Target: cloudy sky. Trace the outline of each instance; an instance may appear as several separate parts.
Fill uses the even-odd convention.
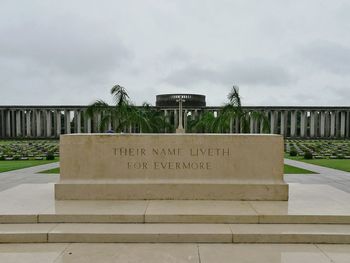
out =
[[[138,104],[145,101],[155,104],[155,95],[165,93],[198,93],[207,95],[207,105],[220,105],[225,102],[226,96],[233,84],[238,85],[245,105],[350,105],[350,1],[346,0],[161,0],[130,0],[126,1],[88,0],[0,0],[0,105],[22,104],[73,105],[88,104],[99,98],[111,102],[109,91],[113,85],[119,84],[127,88],[133,101]]]

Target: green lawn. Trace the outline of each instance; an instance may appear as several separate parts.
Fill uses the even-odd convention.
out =
[[[307,170],[296,167],[295,167],[288,165],[284,165],[284,173],[287,174],[313,174],[314,172]],[[48,170],[46,170],[39,173],[54,174],[59,174],[60,172],[60,167]]]
[[[297,156],[299,157],[293,157],[287,156],[285,157],[294,160],[300,161],[312,164],[330,168],[336,169],[348,172],[350,172],[350,160],[348,159],[313,159],[309,160],[302,158],[304,157]]]
[[[315,172],[314,172],[300,168],[292,166],[285,164],[284,167],[284,174],[315,174]]]
[[[35,166],[46,164],[60,161],[57,159],[53,160],[20,160],[4,161],[0,161],[0,173],[9,171],[21,169],[30,167]]]
[[[56,168],[47,170],[39,172],[39,173],[52,174],[59,174],[60,172],[60,168],[58,167]]]

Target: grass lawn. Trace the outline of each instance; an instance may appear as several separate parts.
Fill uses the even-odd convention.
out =
[[[45,170],[38,173],[53,174],[59,174],[60,173],[60,169],[58,166],[57,168],[52,168],[54,169]]]
[[[54,159],[56,160],[18,160],[4,161],[0,161],[0,173],[9,171],[21,169],[30,167],[35,166],[46,164],[59,161],[59,159]]]
[[[313,174],[314,172],[307,170],[296,167],[295,167],[288,165],[284,165],[284,173],[287,174]],[[60,172],[60,167],[52,169],[39,172],[41,173],[52,174],[59,174]]]
[[[285,164],[284,167],[284,174],[315,174],[315,172],[311,171],[296,167]]]
[[[293,157],[287,156],[285,157],[294,160],[300,161],[312,164],[330,168],[336,169],[348,172],[350,172],[350,159],[315,159],[307,160],[302,157]]]

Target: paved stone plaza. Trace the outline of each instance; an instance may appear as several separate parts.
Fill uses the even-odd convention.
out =
[[[39,242],[48,242],[47,237],[56,243],[22,244],[0,244],[0,262],[202,262],[337,262],[350,262],[350,245],[332,244],[282,244],[210,244],[197,243],[205,240],[205,236],[198,234],[204,231],[209,235],[216,228],[221,228],[222,235],[216,242],[228,242],[227,238],[233,234],[249,242],[249,234],[259,232],[261,242],[274,242],[270,233],[304,233],[307,227],[307,234],[316,233],[321,230],[325,234],[334,231],[350,236],[350,195],[343,191],[349,192],[350,174],[336,170],[285,159],[285,163],[320,173],[318,174],[296,175],[285,175],[285,179],[291,184],[290,201],[271,206],[266,202],[236,202],[216,201],[215,205],[202,200],[200,205],[194,201],[131,201],[127,203],[119,201],[54,201],[53,190],[53,183],[59,180],[58,175],[50,174],[37,174],[41,171],[58,167],[58,163],[49,164],[0,174],[1,183],[0,202],[0,218],[2,222],[18,222],[14,225],[6,224],[0,225],[2,233],[22,233],[28,231],[27,238],[35,238]],[[80,215],[79,221],[101,222],[95,225],[100,233],[105,233],[105,239],[111,232],[111,228],[106,228],[105,222],[125,221],[128,217],[134,224],[122,224],[120,229],[115,225],[112,231],[116,242],[122,230],[124,239],[134,231],[137,222],[151,221],[162,222],[163,230],[162,238],[153,236],[152,231],[160,231],[155,228],[146,230],[150,242],[160,242],[172,238],[171,230],[166,230],[170,220],[182,222],[183,231],[187,232],[187,239],[197,236],[196,243],[179,244],[149,243],[135,244],[137,243],[125,244],[70,243],[69,239],[65,241],[65,234],[69,233],[82,236],[86,230],[92,242],[100,242],[104,239],[94,237],[91,227],[84,229],[84,225],[67,223],[73,222],[76,215]],[[187,224],[192,220],[203,220],[203,229]],[[254,224],[254,220],[262,221],[277,222],[281,224]],[[250,222],[248,225],[240,224],[239,230],[234,224],[221,224],[228,223]],[[215,213],[215,221],[222,221],[218,224],[208,224]],[[296,228],[288,224],[297,222],[304,223],[295,225]],[[310,228],[309,222],[319,222]],[[292,235],[288,243],[294,243]],[[337,225],[336,222],[346,223],[346,225]],[[61,225],[57,222],[67,222]],[[264,241],[264,235],[269,239]],[[35,224],[39,220],[42,224]],[[181,218],[175,215],[182,214]]]

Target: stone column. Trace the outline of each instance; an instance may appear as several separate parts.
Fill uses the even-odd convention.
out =
[[[97,123],[97,132],[102,132],[100,127],[101,125],[101,117],[102,119],[101,113],[97,113],[97,118],[96,116],[97,120],[96,119]],[[125,127],[126,129],[128,128],[126,127]]]
[[[339,114],[341,114],[340,119],[340,137],[345,137],[345,123],[346,125],[345,118],[345,112],[343,111]]]
[[[284,136],[285,138],[286,134],[285,135],[286,131],[286,129],[285,131],[286,125],[286,113],[285,111],[281,111],[280,126],[280,134]]]
[[[297,121],[296,116],[297,118],[296,114],[296,111],[292,110],[294,111],[291,111],[291,125],[290,136],[292,137],[296,137],[296,123]]]
[[[61,133],[61,112],[59,109],[56,113],[56,136],[59,137]]]
[[[6,135],[7,137],[11,137],[11,111],[9,110],[7,110],[6,115]]]
[[[0,138],[5,137],[5,123],[4,119],[5,117],[4,110],[0,110],[0,137],[2,137]]]
[[[15,110],[11,110],[11,137],[15,137],[16,136],[15,129],[16,124],[15,121]]]
[[[346,133],[346,137],[350,137],[350,111],[347,111],[347,118]]]
[[[31,123],[31,116],[32,112],[28,110],[27,109],[26,116],[26,135],[27,137],[31,137],[32,136],[31,131],[32,130]]]
[[[340,137],[340,122],[339,111],[336,111],[335,118],[335,137],[338,137],[336,138]]]
[[[42,136],[41,129],[42,128],[41,125],[41,112],[40,110],[36,110],[36,137],[40,137]]]
[[[92,124],[91,121],[91,117],[86,114],[86,112],[84,113],[85,125],[85,132],[87,133],[91,133],[91,128]]]
[[[271,111],[270,122],[270,133],[273,134],[276,132],[276,113],[275,111]]]
[[[26,111],[24,110],[22,110],[21,119],[21,133],[22,137],[24,137],[26,133],[25,124],[25,119]]]
[[[254,126],[255,122],[254,124],[255,121],[250,114],[250,132],[251,134],[255,133],[254,128]]]
[[[168,110],[164,110],[164,117],[166,122],[168,122]],[[164,131],[164,133],[167,133],[167,128],[165,128]]]
[[[71,132],[71,125],[70,114],[70,110],[65,110],[64,118],[65,122],[65,134],[70,134]]]
[[[310,113],[310,137],[315,137],[315,113],[316,112],[312,111]]]
[[[107,129],[108,131],[112,130],[112,126],[111,119],[108,120],[108,125]],[[133,130],[133,128],[130,129]]]
[[[259,130],[257,132],[261,134],[265,133],[264,132],[263,127],[263,121],[265,120],[261,119],[263,120],[260,120],[259,126]],[[261,113],[261,114],[265,114],[263,110]]]
[[[81,112],[80,110],[76,110],[75,113],[75,119],[76,123],[75,128],[76,128],[75,132],[77,133],[81,133]]]
[[[320,137],[323,138],[325,137],[325,128],[326,124],[325,117],[325,113],[326,112],[322,111],[320,113]]]
[[[51,137],[52,135],[52,125],[51,110],[47,110],[46,113],[46,133],[47,137]]]
[[[178,111],[176,108],[174,111],[174,121],[175,131],[177,129],[178,125]]]
[[[21,127],[21,112],[20,110],[16,110],[16,135],[17,137],[21,137],[22,136]]]
[[[305,111],[301,111],[300,126],[300,137],[305,138],[306,136],[306,126],[307,128],[306,121],[306,113]]]
[[[335,123],[336,118],[335,118],[336,113],[334,110],[331,114],[331,120],[330,131],[330,135],[331,137],[335,137],[336,131],[336,121]]]

